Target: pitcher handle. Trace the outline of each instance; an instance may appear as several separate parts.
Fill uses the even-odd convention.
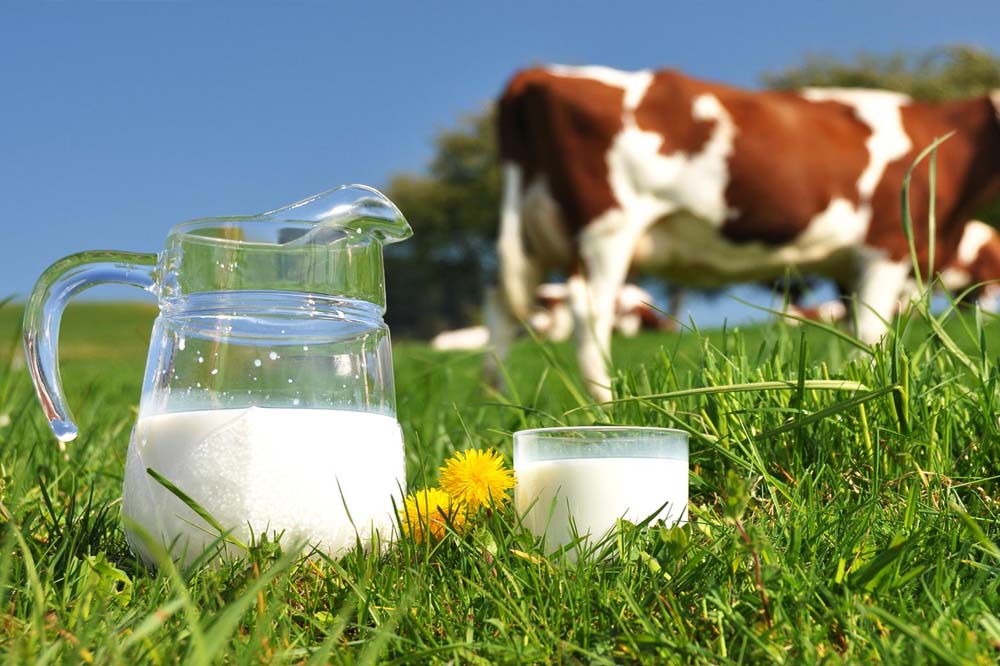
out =
[[[30,375],[46,416],[55,435],[61,444],[77,438],[78,430],[64,397],[58,362],[58,342],[61,317],[68,300],[77,293],[95,285],[112,283],[132,285],[154,293],[157,285],[156,274],[157,255],[115,251],[88,251],[71,255],[56,262],[43,273],[34,287],[26,305],[23,324],[24,346]]]

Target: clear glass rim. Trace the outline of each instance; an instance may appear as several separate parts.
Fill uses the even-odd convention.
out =
[[[222,246],[237,246],[247,248],[257,247],[266,248],[280,248],[281,244],[262,241],[252,241],[207,235],[197,232],[209,229],[221,228],[264,227],[270,225],[275,227],[284,226],[298,226],[304,228],[310,228],[316,226],[317,222],[290,218],[286,219],[256,216],[224,216],[218,217],[197,218],[176,224],[168,232],[170,237],[181,239],[188,242]]]
[[[590,426],[565,426],[545,427],[514,431],[513,437],[533,436],[577,432],[640,432],[665,434],[689,437],[689,433],[681,429],[647,426],[611,425],[594,425]]]

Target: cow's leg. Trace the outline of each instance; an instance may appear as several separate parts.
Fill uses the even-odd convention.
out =
[[[498,253],[501,294],[510,312],[517,320],[526,321],[529,317],[536,298],[536,289],[541,284],[542,272],[536,261],[528,253],[525,247],[523,228],[522,189],[522,175],[521,168],[515,164],[505,163],[503,171],[504,189],[500,220],[500,228],[497,249]]]
[[[512,163],[505,163],[503,167],[504,192],[501,209],[500,230],[497,246],[499,265],[499,289],[487,292],[484,305],[486,323],[490,331],[490,345],[494,354],[487,355],[485,370],[488,378],[495,384],[499,384],[500,374],[496,363],[503,361],[521,326],[520,322],[529,320],[536,290],[541,281],[542,270],[527,252],[524,245],[522,222],[522,172],[520,167]]]
[[[887,333],[887,324],[892,318],[910,273],[910,264],[905,261],[895,261],[886,257],[881,253],[873,253],[862,260],[857,287],[858,300],[857,309],[857,334],[859,339],[868,344],[875,344]]]
[[[610,361],[611,337],[618,293],[624,284],[641,227],[629,226],[627,217],[620,211],[612,211],[583,231],[579,238],[580,260],[582,271],[569,279],[570,302],[574,317],[578,358],[584,379],[593,397],[599,401],[608,401],[612,397],[608,367]]]
[[[594,299],[589,281],[582,274],[578,273],[571,276],[568,281],[570,296],[570,306],[573,313],[578,362],[589,392],[597,401],[609,401],[612,396],[610,389],[610,375],[607,368],[607,359],[610,353],[610,324],[607,325],[608,332],[602,336],[604,324],[594,316]]]

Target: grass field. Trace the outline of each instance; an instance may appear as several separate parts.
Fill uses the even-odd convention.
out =
[[[920,317],[900,325],[894,342],[868,356],[834,333],[769,324],[741,330],[647,335],[616,343],[616,405],[587,409],[569,346],[520,343],[508,364],[513,388],[500,395],[481,385],[477,354],[436,354],[420,343],[397,341],[395,362],[399,415],[406,437],[410,486],[434,483],[437,467],[453,450],[490,446],[511,455],[510,432],[524,427],[608,422],[680,427],[691,432],[691,523],[683,529],[629,528],[577,563],[545,558],[508,509],[494,513],[477,532],[431,545],[404,542],[381,557],[354,553],[338,561],[303,560],[267,542],[251,549],[246,558],[215,570],[150,572],[129,553],[120,525],[119,507],[124,455],[137,404],[152,310],[128,306],[77,305],[66,313],[62,344],[65,385],[83,434],[60,455],[32,394],[15,345],[20,312],[10,304],[0,310],[0,651],[10,663],[704,663],[995,663],[1000,656],[1000,527],[998,523],[998,323],[969,314],[938,325]],[[837,391],[820,382],[833,378],[864,385]]]

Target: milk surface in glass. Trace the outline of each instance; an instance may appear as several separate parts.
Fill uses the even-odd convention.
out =
[[[280,533],[284,544],[309,542],[335,557],[354,546],[358,537],[367,546],[376,530],[382,540],[390,540],[394,531],[393,498],[401,506],[401,490],[405,488],[403,441],[399,425],[393,417],[362,411],[249,407],[251,408],[185,411],[139,417],[128,449],[122,505],[129,545],[147,562],[155,561],[142,539],[128,524],[134,522],[171,547],[172,556],[188,563],[216,540],[219,533],[145,470],[152,468],[193,499],[236,538],[247,543],[252,535]]]

